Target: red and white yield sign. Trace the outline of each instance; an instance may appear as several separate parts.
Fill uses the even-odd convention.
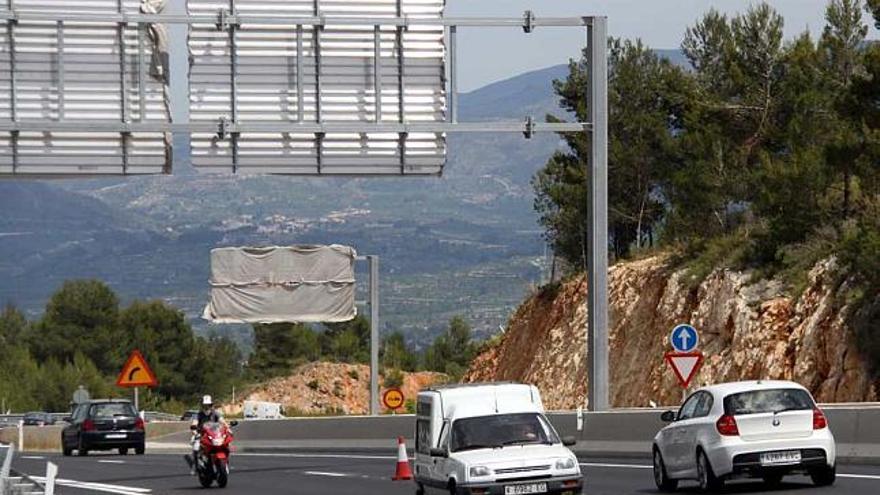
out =
[[[703,361],[704,357],[701,352],[693,351],[695,352],[670,352],[665,355],[665,359],[674,372],[680,384],[684,388],[688,388],[692,380],[696,375]]]

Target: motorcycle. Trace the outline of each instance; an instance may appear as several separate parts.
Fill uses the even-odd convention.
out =
[[[229,458],[232,448],[231,444],[234,438],[231,428],[219,423],[204,423],[201,429],[198,454],[195,459],[195,469],[202,487],[209,488],[215,480],[221,489],[227,486],[229,474]],[[230,423],[231,427],[237,426],[238,422],[234,421]]]

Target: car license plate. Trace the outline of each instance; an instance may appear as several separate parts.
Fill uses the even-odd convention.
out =
[[[123,439],[127,437],[127,435],[125,434],[107,434],[106,433],[105,438],[110,439]]]
[[[505,486],[505,495],[518,495],[539,494],[548,492],[548,488],[546,483],[537,483],[533,484],[528,484]]]
[[[795,464],[801,462],[801,451],[784,451],[782,452],[774,452],[761,454],[760,459],[761,465],[766,466],[770,465],[791,464]]]

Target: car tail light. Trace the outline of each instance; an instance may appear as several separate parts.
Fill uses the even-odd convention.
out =
[[[145,429],[145,423],[143,419],[139,417],[135,420],[135,427],[134,425],[135,430],[142,431]]]
[[[722,415],[716,423],[716,427],[719,434],[725,436],[739,436],[738,426],[735,419],[733,415]]]
[[[827,420],[823,412],[818,407],[813,409],[813,430],[819,430],[827,428]]]
[[[87,420],[83,421],[82,426],[83,431],[95,431],[96,429],[95,423],[90,419],[85,419]]]

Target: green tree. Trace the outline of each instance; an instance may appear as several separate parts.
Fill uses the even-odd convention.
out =
[[[410,372],[415,371],[418,364],[418,357],[414,351],[408,346],[402,333],[396,331],[384,338],[380,351],[380,360],[384,369],[396,369]]]
[[[628,256],[633,245],[638,248],[653,241],[653,228],[662,215],[663,199],[658,188],[673,151],[673,136],[679,125],[678,117],[683,100],[682,89],[688,84],[683,71],[644,46],[641,42],[610,40],[609,130],[611,138],[609,149],[609,235],[617,258]],[[585,266],[588,142],[582,133],[562,135],[570,151],[556,153],[532,181],[536,194],[535,208],[557,253],[577,266]],[[586,55],[582,61],[570,63],[568,80],[554,82],[555,91],[561,98],[562,107],[576,115],[579,120],[588,120],[588,106],[586,100],[589,68]]]
[[[457,380],[461,378],[467,370],[476,355],[477,348],[472,339],[472,331],[470,325],[461,317],[457,316],[451,320],[446,332],[437,337],[431,346],[425,352],[423,359],[423,368],[427,370],[442,372]]]
[[[29,346],[35,358],[42,362],[53,359],[60,363],[71,362],[78,351],[93,361],[101,372],[107,374],[118,372],[118,356],[112,351],[117,348],[123,336],[119,329],[119,302],[112,290],[100,281],[92,280],[66,281],[58,292],[52,295],[47,305],[44,316],[28,333]]]
[[[22,344],[21,339],[25,334],[27,329],[28,323],[23,313],[13,306],[9,305],[4,308],[0,315],[0,352],[10,346]]]
[[[305,324],[271,324],[271,325],[254,325],[254,351],[248,362],[248,370],[254,377],[263,378],[288,374],[296,365],[321,359],[322,353],[320,339],[317,333]]]
[[[324,332],[320,336],[321,347],[324,358],[337,362],[350,363],[368,363],[370,359],[370,344],[371,334],[369,321],[361,315],[348,322],[326,324]]]
[[[847,218],[852,214],[853,188],[853,177],[865,156],[865,139],[858,112],[850,112],[847,107],[852,104],[849,98],[854,80],[864,72],[863,61],[863,48],[869,27],[862,20],[862,6],[860,0],[832,0],[827,7],[826,16],[827,25],[824,31],[820,45],[823,56],[824,67],[830,90],[836,97],[839,117],[833,141],[828,148],[827,158],[829,163],[841,177],[843,193],[841,200],[840,216]]]

